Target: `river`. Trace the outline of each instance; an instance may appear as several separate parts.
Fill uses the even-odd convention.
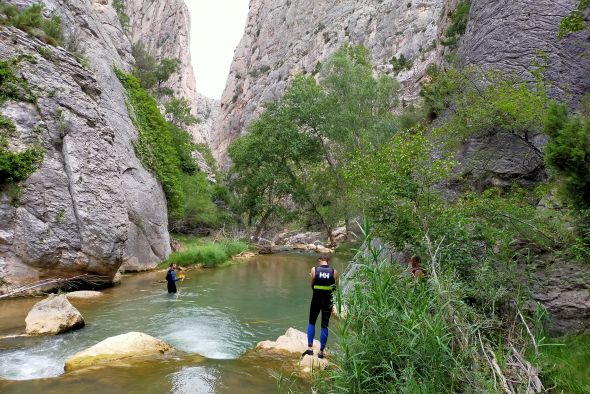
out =
[[[194,393],[255,393],[278,392],[277,374],[287,374],[283,367],[286,360],[256,357],[244,354],[261,340],[276,339],[291,326],[305,332],[311,292],[308,273],[318,257],[293,253],[257,256],[251,260],[216,269],[188,271],[177,295],[168,295],[162,282],[164,272],[153,272],[124,276],[121,285],[104,290],[101,298],[90,300],[71,300],[85,318],[86,325],[83,329],[57,336],[7,339],[0,340],[0,392],[5,393]],[[140,331],[167,341],[184,354],[177,357],[146,361],[128,366],[113,366],[90,369],[64,374],[62,365],[67,357],[108,337],[131,331]],[[0,303],[0,337],[24,332],[24,320],[32,305],[40,299],[11,299]],[[334,257],[332,265],[341,271],[347,259]],[[335,340],[333,333],[329,344]]]

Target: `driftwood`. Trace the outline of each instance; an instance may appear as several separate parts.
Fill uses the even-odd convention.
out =
[[[41,289],[46,291],[52,289],[60,289],[71,290],[78,289],[89,286],[99,286],[104,285],[109,282],[112,278],[105,276],[87,274],[83,274],[67,278],[50,278],[31,283],[26,285],[14,287],[10,289],[4,294],[0,295],[0,299],[8,298],[25,294],[37,289]]]

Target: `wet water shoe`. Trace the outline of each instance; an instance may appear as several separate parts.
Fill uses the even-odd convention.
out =
[[[305,357],[303,356],[307,355],[313,356],[313,350],[309,349],[306,350],[306,351],[302,353],[302,357]]]

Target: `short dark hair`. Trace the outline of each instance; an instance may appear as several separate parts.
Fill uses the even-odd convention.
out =
[[[169,268],[172,268],[174,264],[175,263],[171,263],[169,266]]]
[[[329,262],[331,259],[332,258],[328,255],[323,255],[325,254],[321,255],[318,259],[318,260],[323,261]]]

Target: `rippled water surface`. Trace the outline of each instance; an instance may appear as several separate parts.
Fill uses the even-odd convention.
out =
[[[27,338],[19,337],[0,339],[0,392],[5,393],[186,393],[254,393],[277,392],[277,383],[273,376],[280,372],[283,361],[242,355],[259,341],[279,337],[289,326],[305,331],[310,297],[308,271],[317,262],[316,257],[298,254],[281,254],[266,256],[258,256],[252,260],[213,270],[189,271],[176,296],[167,294],[163,282],[164,272],[154,272],[123,277],[123,285],[106,290],[100,299],[71,301],[85,317],[86,327],[77,331],[53,337]],[[141,331],[167,341],[185,354],[174,358],[141,362],[134,365],[92,369],[64,374],[63,365],[67,357],[108,337],[130,331]],[[0,337],[23,333],[25,315],[38,299],[23,299],[0,302]],[[336,258],[333,265],[341,269],[344,261]]]

